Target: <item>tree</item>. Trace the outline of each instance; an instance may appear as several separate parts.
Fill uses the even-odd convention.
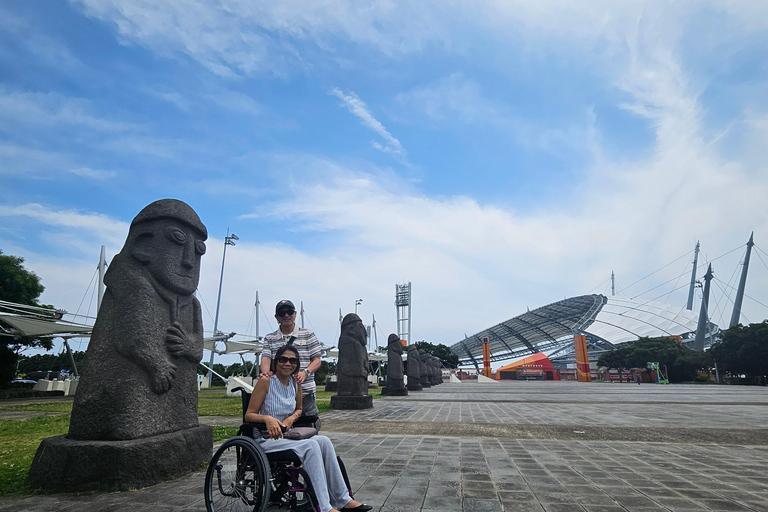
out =
[[[71,361],[66,351],[59,354],[37,354],[30,356],[19,356],[18,371],[19,375],[37,371],[58,371],[63,369],[73,371]],[[79,371],[83,370],[85,353],[84,351],[73,351],[72,355]]]
[[[45,289],[37,275],[23,266],[24,258],[3,254],[0,249],[0,301],[4,301],[33,306],[54,308],[37,303],[39,296]],[[52,340],[48,338],[38,338],[23,336],[10,326],[0,322],[0,387],[7,387],[14,376],[19,350],[23,347],[42,347],[48,349],[52,348]]]
[[[713,345],[710,351],[717,362],[719,370],[729,372],[733,375],[746,374],[750,380],[757,383],[768,374],[768,319],[760,323],[754,323],[747,326],[738,325],[726,330],[722,335],[722,339]]]
[[[611,368],[623,369],[634,368],[646,368],[649,362],[658,362],[661,368],[668,372],[668,379],[672,382],[679,382],[695,379],[697,371],[702,368],[709,368],[711,364],[711,358],[709,354],[696,352],[686,347],[678,339],[667,337],[659,337],[657,338],[640,338],[636,341],[609,352],[602,354],[598,360],[598,365]]]
[[[450,348],[443,344],[437,344],[437,345],[424,341],[419,341],[414,343],[417,349],[424,350],[439,359],[444,367],[456,368],[459,363],[459,357],[455,354],[451,352]]]
[[[626,360],[629,347],[625,345],[604,353],[599,356],[597,363],[599,367],[613,368],[621,370],[628,368]]]

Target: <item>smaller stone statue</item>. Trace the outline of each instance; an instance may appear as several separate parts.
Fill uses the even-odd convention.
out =
[[[362,321],[358,315],[351,313],[344,317],[341,327],[341,333],[338,344],[339,356],[337,367],[338,381],[338,388],[337,395],[331,396],[331,409],[363,409],[372,407],[372,397],[368,393],[368,369],[367,334]]]
[[[408,394],[407,390],[404,384],[403,373],[403,366],[402,359],[403,347],[399,336],[393,333],[388,336],[388,353],[387,376],[386,386],[382,390],[382,395],[404,396]]]
[[[427,388],[431,387],[431,380],[429,376],[429,372],[427,366],[427,360],[430,354],[422,349],[418,349],[420,362],[419,367],[419,376],[422,388]]]
[[[441,362],[438,357],[433,356],[432,360],[433,364],[435,379],[435,385],[443,384],[442,377],[442,366]]]
[[[420,381],[420,361],[418,349],[413,345],[407,345],[407,352],[408,357],[407,364],[407,373],[408,379],[407,386],[407,390],[412,391],[421,391],[422,387]]]
[[[425,362],[427,369],[428,378],[431,386],[436,386],[435,377],[435,371],[433,357],[431,354],[428,354]]]

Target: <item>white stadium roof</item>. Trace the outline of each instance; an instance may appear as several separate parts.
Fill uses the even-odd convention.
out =
[[[573,336],[579,334],[586,335],[588,346],[598,350],[609,350],[617,344],[635,340],[641,337],[679,336],[685,339],[691,338],[697,327],[698,315],[683,308],[655,302],[640,302],[629,299],[594,294],[568,298],[528,312],[498,324],[466,338],[450,347],[453,353],[457,354],[462,362],[482,362],[482,337],[489,337],[492,361],[497,361],[521,357],[543,351],[554,355],[566,355],[573,346]]]

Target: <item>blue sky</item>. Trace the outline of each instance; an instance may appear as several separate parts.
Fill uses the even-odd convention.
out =
[[[336,344],[338,309],[349,312],[361,296],[364,321],[375,314],[383,336],[395,330],[394,283],[413,281],[413,337],[448,344],[524,311],[562,298],[597,291],[613,269],[621,288],[688,252],[700,239],[705,261],[744,244],[753,229],[758,248],[768,233],[768,170],[764,161],[768,135],[768,8],[764,2],[480,2],[311,2],[82,0],[70,2],[2,2],[0,13],[0,250],[25,257],[47,287],[43,300],[75,312],[84,297],[103,243],[109,258],[120,250],[131,219],[147,203],[166,196],[182,199],[195,208],[211,233],[199,291],[213,315],[224,235],[229,227],[241,240],[227,254],[220,328],[245,333],[257,289],[268,313],[278,299],[304,300],[311,325],[326,344]],[[768,318],[768,267],[754,257],[744,314],[749,322]],[[724,302],[743,250],[714,262]],[[686,258],[625,293],[629,297],[685,272]],[[685,289],[659,299],[685,304]]]

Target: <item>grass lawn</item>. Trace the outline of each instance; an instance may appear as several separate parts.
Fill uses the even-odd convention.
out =
[[[66,434],[68,430],[70,418],[69,414],[63,414],[58,416],[50,416],[38,417],[22,421],[6,420],[0,420],[0,495],[16,494],[29,491],[26,484],[26,477],[39,444],[43,438]]]

